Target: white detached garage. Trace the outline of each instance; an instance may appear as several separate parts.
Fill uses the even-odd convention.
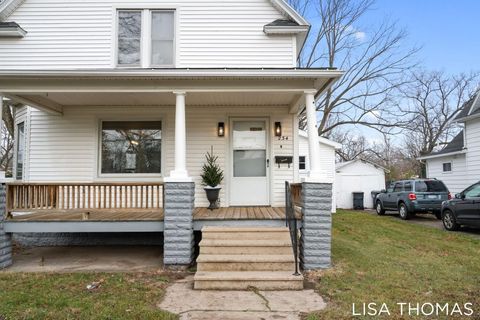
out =
[[[353,192],[363,192],[364,196],[364,208],[373,208],[373,200],[371,196],[371,191],[380,191],[381,189],[385,189],[385,173],[386,169],[366,160],[357,159],[351,161],[339,163],[336,164],[335,183],[335,190],[336,194],[337,208],[349,209],[353,209]]]

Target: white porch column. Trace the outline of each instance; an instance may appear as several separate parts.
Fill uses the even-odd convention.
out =
[[[318,137],[317,121],[316,112],[315,99],[314,97],[315,91],[305,91],[304,95],[305,95],[307,122],[308,143],[309,147],[310,169],[308,180],[313,182],[314,181],[320,182],[321,177],[320,156],[320,149]]]
[[[175,165],[174,169],[170,173],[170,177],[166,179],[166,181],[177,182],[187,182],[192,180],[188,177],[188,173],[186,167],[186,126],[185,105],[185,101],[186,91],[175,91],[173,92],[176,96],[175,121],[175,156],[174,154],[175,161]]]

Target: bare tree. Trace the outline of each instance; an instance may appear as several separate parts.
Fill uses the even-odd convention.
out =
[[[329,139],[330,139],[339,143],[343,146],[341,149],[336,151],[338,162],[344,162],[354,160],[358,158],[365,159],[369,157],[369,153],[370,147],[368,141],[366,137],[362,135],[356,135],[347,130],[334,130],[330,132]]]
[[[14,110],[21,105],[19,105],[14,103],[10,100],[4,100],[3,111],[2,120],[3,118],[2,135],[2,139],[0,142],[1,149],[0,150],[0,170],[7,172],[7,175],[11,174],[12,162],[13,158],[14,142]]]
[[[450,75],[440,72],[417,71],[412,74],[412,82],[402,89],[402,97],[399,107],[406,115],[407,125],[404,145],[407,156],[413,159],[441,148],[447,144],[460,130],[459,126],[452,125],[452,121],[460,111],[467,106],[474,97],[479,84],[479,74],[474,72],[467,74]],[[418,175],[425,175],[423,165],[417,161]]]
[[[340,126],[356,124],[367,126],[380,130],[387,128],[394,128],[399,124],[392,108],[393,97],[398,87],[405,83],[404,72],[414,66],[413,57],[417,49],[405,49],[403,42],[407,34],[398,28],[395,23],[383,22],[376,28],[370,31],[362,28],[361,21],[366,12],[372,8],[374,0],[290,0],[291,5],[302,13],[307,13],[313,23],[311,32],[299,60],[299,67],[321,67],[338,68],[346,72],[344,76],[317,101],[317,109],[322,115],[319,125],[319,134],[323,135]],[[300,126],[304,125],[303,118]]]

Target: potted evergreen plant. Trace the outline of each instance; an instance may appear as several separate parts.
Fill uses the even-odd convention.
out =
[[[217,163],[218,157],[213,154],[213,146],[211,152],[207,152],[206,157],[206,163],[203,165],[201,179],[202,177],[202,183],[206,192],[207,198],[210,203],[208,208],[211,210],[218,208],[217,201],[218,203],[219,193],[221,188],[220,185],[224,178],[223,171]]]

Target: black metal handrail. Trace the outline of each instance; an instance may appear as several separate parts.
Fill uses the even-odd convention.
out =
[[[298,268],[298,245],[297,224],[297,220],[295,214],[294,202],[292,196],[291,187],[289,182],[285,180],[285,204],[286,220],[286,224],[289,228],[290,235],[292,246],[294,256],[295,266],[295,271],[294,275],[300,275]]]

